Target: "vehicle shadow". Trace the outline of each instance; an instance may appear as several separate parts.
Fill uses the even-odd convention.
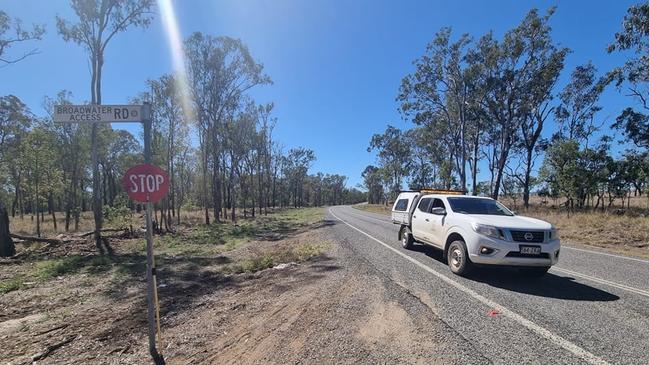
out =
[[[533,278],[524,275],[514,268],[502,268],[476,267],[474,271],[466,278],[471,280],[514,292],[542,297],[566,300],[583,301],[602,302],[619,300],[619,296],[613,294],[608,292],[582,283],[576,282],[574,278],[567,276],[559,276],[550,272],[539,278]],[[428,246],[418,244],[412,247],[412,251],[421,252],[435,260],[446,265],[446,260],[443,256],[443,252]]]

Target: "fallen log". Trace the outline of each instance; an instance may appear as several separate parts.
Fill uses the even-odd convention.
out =
[[[103,229],[99,232],[105,233],[103,232],[116,232],[129,231],[129,229],[127,228],[122,228],[120,229]],[[90,231],[85,233],[77,234],[78,237],[86,237],[90,236],[95,233],[94,231]]]
[[[61,244],[64,242],[63,241],[59,239],[45,238],[28,236],[24,236],[12,233],[9,235],[13,238],[14,238],[26,241],[41,242],[53,244]]]
[[[44,331],[40,332],[36,334],[35,335],[35,336],[39,336],[45,334],[61,329],[68,327],[68,324],[64,324],[57,326]]]
[[[43,351],[37,354],[32,356],[32,360],[33,362],[44,359],[46,357],[59,348],[73,341],[77,336],[78,335],[74,335],[58,343],[49,346]]]

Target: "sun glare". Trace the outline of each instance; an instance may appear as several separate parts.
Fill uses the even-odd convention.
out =
[[[171,0],[157,0],[158,5],[160,10],[162,23],[164,28],[173,64],[174,72],[176,76],[178,84],[178,92],[181,98],[182,106],[184,115],[187,121],[191,121],[193,119],[191,98],[191,94],[189,89],[185,64],[183,47],[176,15],[174,7]]]

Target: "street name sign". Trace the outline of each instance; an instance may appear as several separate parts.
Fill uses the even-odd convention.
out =
[[[109,122],[142,122],[143,118],[143,105],[56,105],[54,108],[54,122],[61,123],[86,123]]]
[[[163,170],[155,165],[147,164],[142,164],[131,167],[125,174],[122,181],[124,188],[131,199],[140,202],[146,202],[155,203],[162,199],[168,193],[169,187],[169,181],[168,174]]]

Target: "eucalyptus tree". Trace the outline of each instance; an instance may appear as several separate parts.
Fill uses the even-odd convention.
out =
[[[372,165],[368,165],[363,171],[361,175],[363,182],[363,186],[367,191],[367,200],[369,204],[379,204],[383,199],[384,194],[384,190],[381,179],[380,173],[378,167]]]
[[[228,155],[230,165],[228,177],[228,193],[230,200],[231,217],[232,221],[236,221],[237,194],[237,190],[241,190],[241,199],[245,215],[246,202],[248,197],[252,197],[252,205],[254,208],[254,182],[256,151],[255,147],[257,136],[256,126],[257,120],[257,109],[253,102],[249,102],[245,109],[236,115],[236,117],[226,123],[225,128],[225,142],[223,146]]]
[[[434,187],[438,183],[437,166],[441,163],[440,154],[430,150],[439,147],[439,144],[433,144],[429,143],[431,138],[426,127],[418,127],[406,131],[405,135],[411,146],[411,165],[408,184],[410,189],[417,189]]]
[[[559,125],[559,137],[574,140],[588,144],[588,140],[599,127],[595,120],[595,116],[602,108],[597,104],[607,82],[605,79],[596,77],[597,70],[591,62],[586,63],[588,64],[577,66],[571,74],[570,81],[559,94],[560,103],[555,112],[555,117]]]
[[[442,143],[448,147],[448,159],[457,171],[460,181],[460,186],[466,190],[466,166],[468,159],[468,125],[473,118],[470,112],[477,74],[474,67],[467,63],[467,52],[472,40],[470,36],[465,34],[455,41],[451,41],[451,28],[442,28],[428,45],[425,54],[415,61],[415,72],[403,78],[397,99],[400,103],[400,111],[407,119],[411,119],[415,124],[425,126],[437,134],[428,143]]]
[[[32,206],[30,210],[36,217],[36,228],[37,234],[40,238],[42,217],[41,213],[42,207],[49,197],[62,186],[61,171],[57,163],[56,156],[56,149],[57,142],[54,134],[41,127],[37,127],[28,132],[20,143],[20,154],[17,162],[24,176],[23,183],[23,187],[30,199]],[[53,209],[52,211],[54,222],[56,222],[56,217]]]
[[[531,73],[522,107],[523,113],[520,125],[520,139],[519,143],[524,167],[522,176],[515,174],[514,178],[518,180],[522,187],[523,201],[524,207],[528,209],[532,179],[531,175],[537,158],[545,147],[541,135],[547,119],[554,113],[557,107],[553,105],[554,91],[559,77],[564,67],[564,61],[569,49],[550,44],[544,47],[540,47],[535,57],[540,66],[529,69]],[[562,93],[561,97],[563,101],[566,95]]]
[[[554,11],[553,7],[543,16],[539,16],[537,9],[530,10],[521,23],[506,33],[501,41],[496,40],[491,32],[483,36],[476,44],[476,51],[473,56],[475,61],[481,64],[482,70],[479,74],[479,87],[484,96],[480,101],[480,105],[486,119],[490,122],[489,131],[489,139],[493,144],[491,167],[493,179],[492,197],[497,199],[501,188],[504,170],[507,165],[512,147],[516,144],[519,130],[526,116],[526,107],[530,88],[533,88],[538,77],[547,65],[542,56],[551,54],[556,48],[552,41],[549,21]]]
[[[617,88],[625,88],[630,96],[638,102],[640,110],[628,106],[617,118],[614,127],[622,130],[627,137],[637,145],[649,149],[649,90],[647,86],[649,82],[649,76],[647,72],[649,68],[649,3],[645,3],[631,6],[624,17],[621,31],[615,34],[615,40],[608,48],[608,52],[633,52],[633,57],[626,57],[627,60],[624,65],[616,68],[608,74],[610,80],[615,80]]]
[[[258,168],[258,196],[260,214],[263,207],[264,214],[268,213],[268,207],[271,203],[272,178],[273,158],[273,131],[277,122],[276,118],[271,116],[274,105],[272,103],[258,106],[258,122],[259,134],[256,146],[257,152],[256,152]]]
[[[45,32],[45,27],[42,25],[33,25],[30,29],[26,29],[23,25],[21,20],[16,18],[12,20],[6,12],[0,10],[0,65],[6,66],[7,65],[16,63],[28,57],[38,53],[38,49],[33,49],[18,56],[8,56],[7,53],[11,47],[19,43],[32,41],[41,40]]]
[[[90,130],[87,126],[74,123],[48,123],[53,132],[57,137],[60,160],[60,166],[62,170],[64,186],[65,210],[65,230],[68,231],[73,220],[74,222],[74,230],[78,230],[80,222],[81,204],[83,192],[83,181],[86,176],[86,170],[90,161],[85,157],[91,149],[88,142]],[[43,105],[48,114],[49,121],[53,119],[54,107],[56,105],[71,104],[72,95],[69,91],[63,90],[58,93],[54,98],[49,97],[45,97]]]
[[[13,95],[9,95],[0,97],[0,186],[5,185],[12,185],[14,196],[12,206],[12,215],[15,216],[16,209],[19,209],[21,218],[25,210],[25,195],[23,189],[23,185],[25,177],[22,173],[22,171],[13,161],[20,157],[20,151],[21,141],[25,136],[32,125],[34,117],[27,106],[17,97]],[[8,213],[3,202],[3,196],[0,196],[0,257],[5,257],[12,256],[15,252],[14,244],[10,236]],[[3,181],[4,176],[8,177],[8,181]]]
[[[304,185],[310,167],[316,158],[314,151],[300,147],[298,148],[294,148],[289,150],[287,155],[283,158],[283,173],[287,180],[289,196],[292,198],[292,203],[294,207],[299,207],[304,205]]]
[[[389,181],[389,190],[392,197],[395,197],[401,189],[403,178],[408,175],[411,162],[411,146],[404,133],[399,129],[389,125],[383,134],[374,134],[371,139],[370,144],[367,150],[369,152],[376,150],[378,155],[380,167],[384,171],[386,179]]]
[[[38,53],[37,48],[17,56],[7,55],[10,48],[18,44],[41,39],[45,32],[45,28],[41,25],[34,25],[29,29],[24,28],[21,20],[16,18],[12,19],[6,12],[0,10],[0,67],[16,63],[32,55]],[[24,109],[24,104],[17,98],[13,96],[4,96],[0,102],[0,118],[6,118],[10,117],[10,119],[0,119],[0,163],[0,173],[3,168],[2,163],[3,155],[6,150],[3,145],[7,135],[11,135],[15,130],[12,117],[15,110]],[[0,257],[7,257],[15,255],[15,247],[10,235],[9,219],[7,210],[1,195],[0,198]],[[15,199],[12,209],[12,214],[15,213],[16,205],[17,201]],[[16,192],[16,198],[20,197],[20,187]],[[17,125],[21,125],[22,121],[17,121]],[[20,179],[18,179],[17,186],[20,186]],[[14,182],[16,177],[14,174]]]
[[[58,16],[56,18],[58,32],[66,42],[70,41],[82,46],[88,54],[91,71],[91,82],[90,87],[92,104],[102,104],[102,73],[105,60],[104,56],[108,44],[117,34],[123,32],[132,27],[148,27],[151,20],[151,9],[154,0],[71,0],[71,6],[78,19],[78,23],[72,23]],[[95,240],[98,250],[103,251],[101,238],[102,216],[101,184],[97,148],[98,125],[93,123],[91,135],[93,175],[93,209],[95,225]]]
[[[189,127],[182,106],[182,98],[186,97],[180,87],[177,75],[166,74],[156,79],[146,81],[150,90],[142,96],[152,104],[153,129],[158,133],[153,145],[154,153],[159,159],[161,164],[165,166],[169,176],[169,193],[162,203],[162,214],[167,230],[172,221],[172,216],[176,216],[176,200],[178,192],[176,166],[180,163],[181,155],[189,143]]]
[[[263,73],[263,66],[255,61],[247,48],[240,40],[227,37],[215,37],[196,32],[185,41],[185,49],[187,60],[188,75],[198,131],[201,156],[202,180],[203,194],[207,197],[209,192],[208,185],[208,172],[212,174],[211,185],[212,203],[214,207],[214,217],[218,222],[222,204],[223,164],[223,154],[222,147],[226,121],[232,118],[241,106],[246,92],[255,86],[272,83],[270,78]],[[204,201],[205,224],[210,222],[208,201]]]

